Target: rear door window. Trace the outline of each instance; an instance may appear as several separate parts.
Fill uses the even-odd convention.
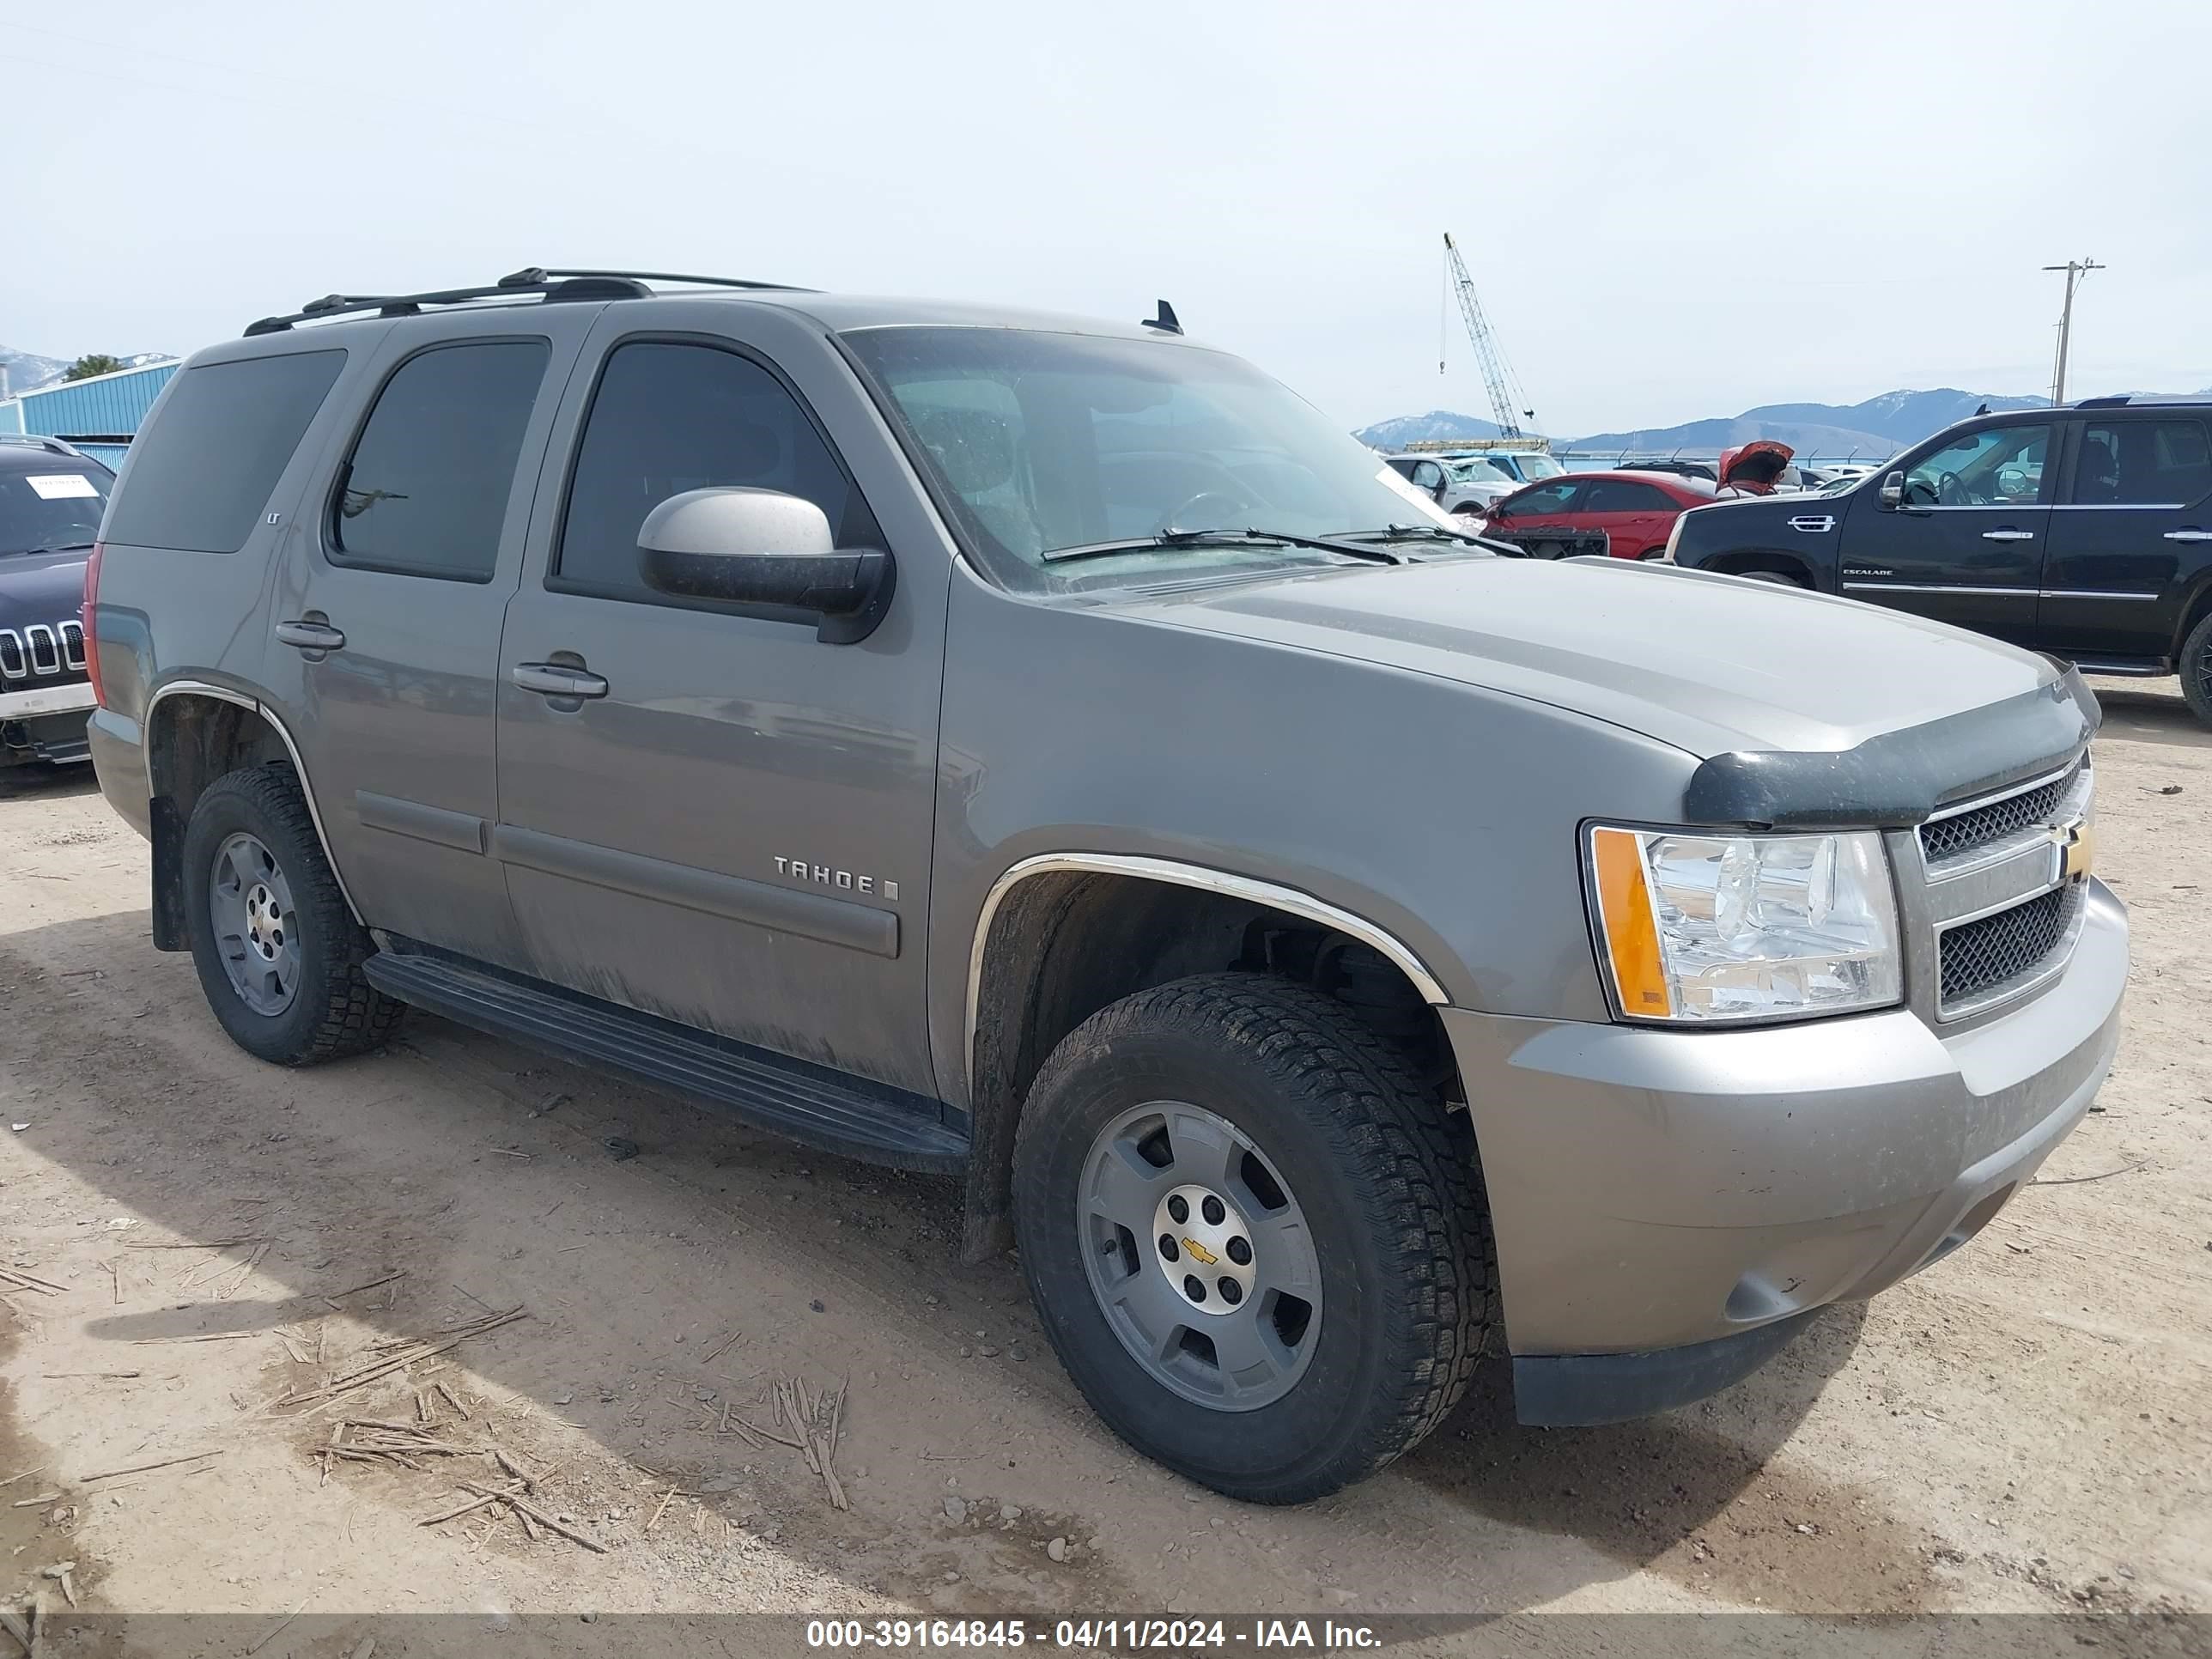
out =
[[[186,368],[167,391],[156,419],[132,444],[127,487],[118,491],[103,533],[109,543],[215,553],[234,552],[245,544],[293,453],[344,363],[343,349],[323,349]]]
[[[386,381],[337,481],[330,518],[329,551],[334,562],[416,575],[481,582],[492,577],[522,445],[550,354],[546,340],[472,342],[428,349],[406,360]]]
[[[1578,510],[1600,513],[1650,514],[1673,510],[1676,503],[1656,486],[1628,480],[1603,480],[1590,485],[1586,496],[1579,504]]]
[[[89,546],[95,539],[109,491],[110,476],[104,470],[58,455],[40,458],[24,470],[0,470],[0,556]]]
[[[1563,481],[1528,490],[1504,503],[1513,516],[1553,515],[1584,509],[1587,487],[1576,481]]]
[[[2181,507],[2193,504],[2212,491],[2212,453],[2203,422],[2192,419],[2127,421],[2087,428],[2075,469],[2071,501],[2077,505]]]

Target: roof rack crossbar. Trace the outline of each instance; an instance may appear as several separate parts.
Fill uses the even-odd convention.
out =
[[[742,279],[663,273],[528,267],[501,278],[496,283],[407,295],[355,295],[334,293],[308,302],[297,312],[256,319],[243,331],[247,337],[287,331],[295,324],[369,312],[388,318],[417,315],[426,307],[464,305],[474,301],[537,296],[544,304],[650,296],[648,280],[753,290],[800,291],[781,284]]]
[[[0,444],[37,447],[44,452],[79,459],[85,459],[75,446],[60,437],[48,434],[0,434]]]
[[[789,284],[757,280],[693,274],[592,268],[554,268],[535,266],[525,268],[501,279],[501,286],[524,287],[561,278],[612,278],[757,290],[805,291]]]

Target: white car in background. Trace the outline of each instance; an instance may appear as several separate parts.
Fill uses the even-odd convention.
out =
[[[1521,486],[1516,477],[1488,457],[1403,454],[1385,457],[1386,465],[1413,488],[1448,512],[1480,515],[1501,497]]]

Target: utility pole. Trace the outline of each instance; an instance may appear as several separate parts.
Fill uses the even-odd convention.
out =
[[[2070,331],[2070,317],[2077,287],[2091,270],[2107,268],[2089,258],[2042,267],[2046,271],[2063,270],[2066,274],[2065,293],[2058,332],[2052,398],[2054,405],[2063,405]]]

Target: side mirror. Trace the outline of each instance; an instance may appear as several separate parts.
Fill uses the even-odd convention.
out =
[[[1882,508],[1895,509],[1903,502],[1905,478],[1902,471],[1891,472],[1884,478],[1879,489],[1879,500]]]
[[[816,618],[817,639],[832,643],[855,643],[872,632],[887,611],[895,586],[895,566],[888,552],[878,550],[838,550],[825,514],[813,502],[781,492],[756,488],[714,488],[685,492],[662,502],[647,515],[638,533],[641,574],[647,585],[660,593]]]
[[[1450,481],[1448,477],[1437,482],[1431,491],[1432,498],[1440,504],[1445,500],[1449,491]]]

